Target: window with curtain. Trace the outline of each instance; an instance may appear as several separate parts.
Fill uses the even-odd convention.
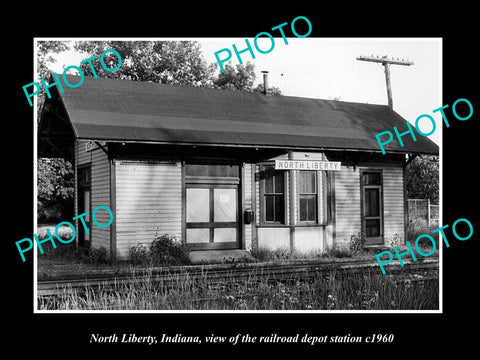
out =
[[[262,215],[263,213],[262,223],[274,223],[285,224],[285,188],[284,171],[279,171],[275,170],[273,165],[264,165],[261,170],[262,174],[262,180],[260,184],[262,188],[263,197],[262,202],[263,208]]]
[[[299,220],[301,222],[317,222],[317,198],[318,200],[317,191],[317,171],[299,171],[298,182],[299,210],[298,208]]]

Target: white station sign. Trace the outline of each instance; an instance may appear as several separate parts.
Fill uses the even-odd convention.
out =
[[[318,170],[341,171],[341,162],[333,162],[318,160],[275,160],[275,170]]]

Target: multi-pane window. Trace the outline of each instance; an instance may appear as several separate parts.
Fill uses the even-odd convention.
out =
[[[299,193],[299,222],[317,222],[317,171],[299,171],[298,179],[299,183],[298,185]]]
[[[283,224],[285,221],[285,196],[284,171],[276,171],[272,165],[265,165],[263,168],[263,195],[264,223],[279,223]]]

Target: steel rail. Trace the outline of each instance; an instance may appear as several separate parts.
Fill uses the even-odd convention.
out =
[[[122,274],[105,272],[86,276],[59,279],[39,280],[37,284],[37,297],[55,296],[72,291],[83,292],[89,289],[115,290],[122,286],[150,281],[161,286],[171,287],[180,280],[186,279],[191,280],[193,284],[202,282],[212,286],[220,284],[227,286],[243,281],[262,278],[268,281],[285,281],[306,280],[333,271],[351,274],[367,270],[381,274],[377,262],[361,260],[339,262],[299,261],[276,263],[258,263],[210,265],[180,266],[143,269],[127,272]],[[408,260],[403,261],[404,267],[397,261],[384,266],[387,273],[439,267],[438,258],[434,258],[416,262]]]

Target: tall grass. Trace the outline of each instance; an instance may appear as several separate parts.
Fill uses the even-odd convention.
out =
[[[218,282],[214,283],[206,275],[196,280],[184,275],[176,275],[173,284],[155,280],[150,271],[143,277],[137,276],[128,282],[111,288],[102,287],[95,289],[89,288],[84,292],[80,293],[75,290],[67,289],[59,296],[54,298],[39,298],[39,309],[46,310],[212,310],[393,310],[397,309],[412,310],[438,310],[439,302],[438,270],[425,271],[421,274],[383,275],[368,268],[361,272],[348,274],[340,271],[333,271],[327,274],[319,274],[314,280],[302,281],[281,282],[262,277],[254,273],[242,280]]]

